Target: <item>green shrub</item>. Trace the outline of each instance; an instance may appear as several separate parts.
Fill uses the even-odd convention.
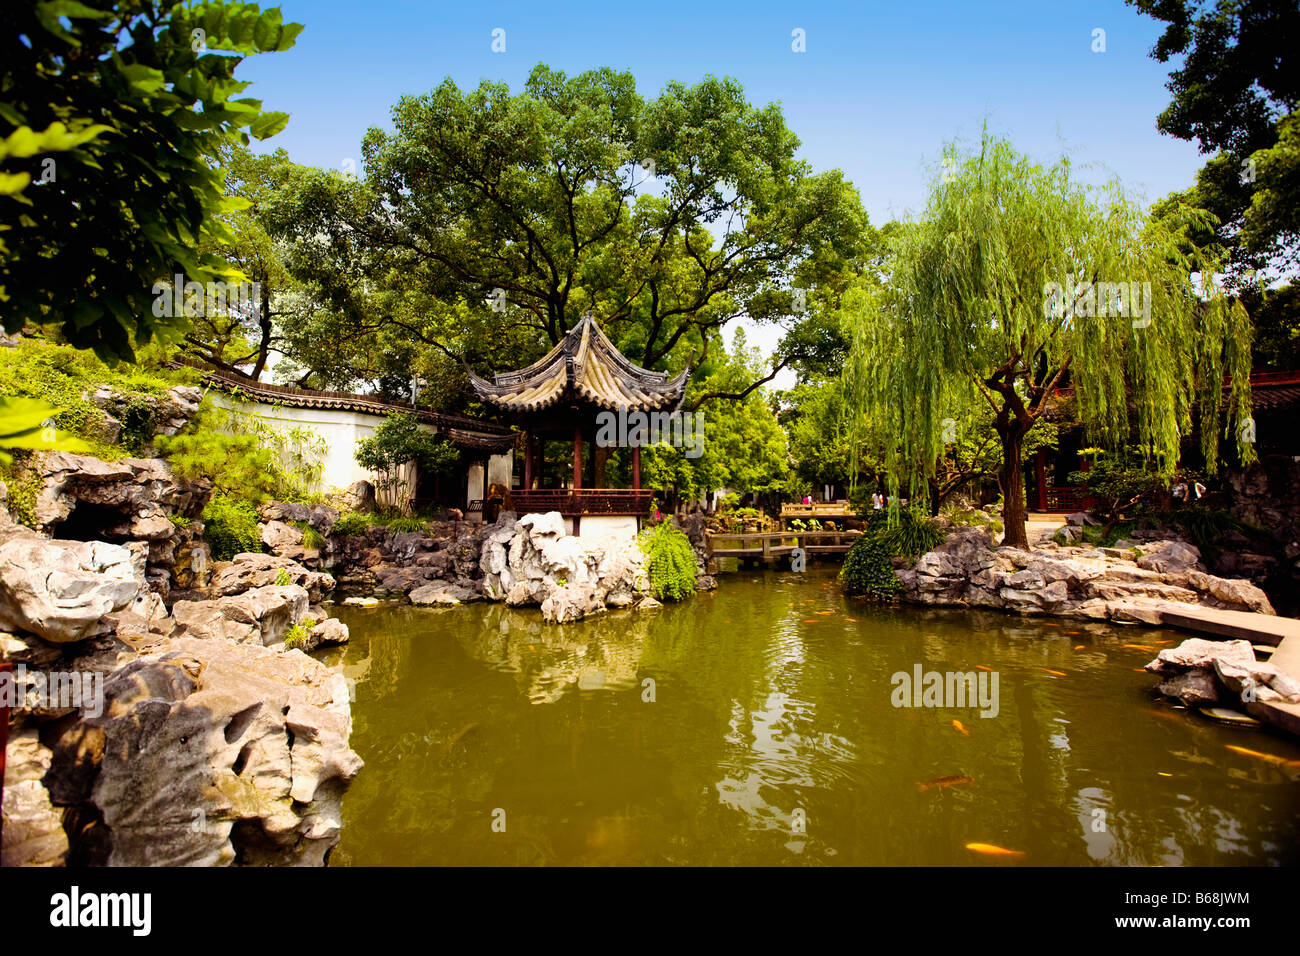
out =
[[[651,593],[656,599],[680,601],[696,592],[696,563],[694,550],[687,535],[667,521],[642,532],[639,538],[639,544],[646,557],[645,568],[650,581]]]
[[[275,581],[275,585],[283,587],[292,584],[292,578],[287,569],[282,568],[278,570]]]
[[[7,466],[0,467],[0,477],[6,484],[8,495],[7,508],[13,520],[29,528],[36,529],[35,506],[42,484],[39,474],[33,469],[25,468],[28,453],[16,453],[14,462]]]
[[[309,523],[305,521],[293,521],[288,523],[303,534],[303,548],[310,550],[320,550],[324,548],[326,542],[323,536]]]
[[[273,472],[273,454],[256,436],[248,434],[231,434],[222,428],[226,420],[220,410],[210,409],[206,404],[188,430],[179,435],[159,440],[160,450],[175,472],[188,479],[207,478],[213,482],[215,495],[241,500],[253,504],[268,500],[275,490]]]
[[[356,512],[347,512],[336,521],[331,530],[331,536],[351,536],[363,534],[371,524],[369,516]]]
[[[205,535],[211,546],[214,560],[230,560],[236,554],[243,552],[257,552],[261,550],[260,530],[258,526],[258,514],[254,506],[248,501],[222,494],[215,495],[204,509]]]
[[[846,556],[840,573],[846,592],[852,594],[871,594],[882,596],[900,591],[902,586],[894,572],[889,549],[878,537],[864,534],[855,541]]]
[[[304,642],[309,636],[310,627],[314,625],[314,621],[309,627],[307,618],[301,623],[290,627],[287,631],[284,638],[284,644],[287,649],[291,649],[298,646]]]
[[[840,574],[846,592],[852,594],[891,595],[902,589],[894,572],[893,558],[904,557],[913,560],[938,546],[944,539],[944,533],[926,517],[907,509],[900,509],[892,519],[889,511],[883,509],[867,514],[864,533],[856,540],[846,556]]]
[[[413,517],[396,517],[381,522],[391,531],[398,533],[422,532],[427,530],[427,525],[424,520]]]

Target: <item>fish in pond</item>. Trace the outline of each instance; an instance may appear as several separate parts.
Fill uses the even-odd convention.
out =
[[[992,668],[986,666],[980,665],[976,665],[976,669],[985,671],[990,673],[994,672]]]
[[[955,786],[963,785],[973,782],[973,778],[962,775],[951,775],[933,779],[925,782],[918,782],[917,786],[920,791],[924,792],[934,788],[944,789]]]
[[[849,618],[845,618],[845,621],[853,623],[855,623],[858,621],[855,619]]]
[[[958,732],[965,736],[970,736],[969,731],[964,726],[960,720],[954,719],[951,723],[952,727]]]
[[[1063,677],[1069,676],[1064,672],[1060,671],[1046,668],[1043,670],[1051,675]]]
[[[1013,850],[990,844],[975,842],[966,844],[966,849],[985,855],[996,856],[1022,857],[1026,854],[1022,851]]]
[[[1085,645],[1077,645],[1072,649],[1076,651],[1085,648]]]
[[[802,622],[805,623],[818,623],[820,622],[816,619],[806,619]]]
[[[1149,652],[1153,649],[1150,646],[1138,644],[1123,644],[1122,647],[1126,649],[1137,649],[1145,652]]]
[[[1265,753],[1230,744],[1225,747],[1234,752],[1263,760],[1276,766],[1289,768],[1300,767],[1300,761],[1285,758],[1272,754]]]
[[[826,611],[821,611],[817,612],[818,614],[825,615],[833,614],[835,612],[831,610],[824,610]]]

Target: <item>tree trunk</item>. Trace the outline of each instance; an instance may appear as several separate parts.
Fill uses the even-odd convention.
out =
[[[1019,424],[1013,420],[1005,426],[997,428],[1003,451],[1003,465],[999,476],[1004,496],[1003,518],[1004,526],[1004,545],[1028,550],[1026,522],[1027,510],[1024,499],[1023,458],[1023,440],[1025,432]]]

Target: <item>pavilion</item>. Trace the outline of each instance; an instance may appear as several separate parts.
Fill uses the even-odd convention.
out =
[[[558,511],[573,534],[603,534],[612,531],[636,533],[648,510],[654,491],[641,488],[639,443],[632,441],[631,489],[602,487],[607,449],[596,447],[597,415],[602,412],[676,412],[683,398],[690,368],[670,379],[667,373],[647,370],[630,362],[603,332],[588,311],[545,356],[523,369],[495,374],[491,383],[469,371],[470,382],[478,397],[523,430],[524,466],[521,487],[512,491],[513,509],[522,514]],[[550,440],[572,442],[572,472],[566,488],[540,488],[544,442]]]

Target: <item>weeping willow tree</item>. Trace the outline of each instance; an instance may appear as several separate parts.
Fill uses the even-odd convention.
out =
[[[933,181],[924,216],[896,234],[891,267],[881,283],[865,284],[845,299],[844,317],[853,344],[844,379],[856,437],[884,458],[892,491],[921,499],[962,412],[980,406],[1001,442],[1006,544],[1027,548],[1023,464],[1026,437],[1042,417],[1055,388],[1069,381],[1089,442],[1106,448],[1135,443],[1157,473],[1170,477],[1178,463],[1180,442],[1199,414],[1201,447],[1211,473],[1219,458],[1219,436],[1233,434],[1243,462],[1254,458],[1241,427],[1249,415],[1250,321],[1241,304],[1213,291],[1217,261],[1185,239],[1189,230],[1206,226],[1207,212],[1171,203],[1151,218],[1114,183],[1096,190],[1074,182],[1067,158],[1046,169],[1017,153],[1009,142],[985,135],[978,155],[961,155],[954,146],[945,150],[944,173]],[[1232,375],[1230,395],[1224,400],[1224,374]]]

